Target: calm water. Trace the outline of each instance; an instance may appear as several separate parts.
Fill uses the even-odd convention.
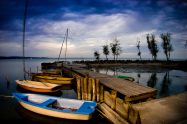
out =
[[[103,124],[108,123],[104,119],[97,117],[97,112],[92,120],[88,121],[74,121],[54,118],[43,116],[29,111],[20,106],[15,99],[7,96],[12,96],[12,92],[24,92],[16,86],[15,79],[23,79],[23,65],[22,60],[17,59],[13,60],[12,59],[6,60],[0,60],[0,120],[13,123],[16,122],[23,123],[36,124],[34,123],[43,124],[56,124],[65,123],[69,124],[80,123],[80,124],[84,123]],[[135,79],[135,82],[152,87],[156,88],[158,91],[157,98],[164,97],[187,91],[187,72],[182,71],[178,70],[173,70],[154,68],[134,68],[120,67],[116,68],[112,67],[113,68],[99,68],[101,69],[95,68],[91,70],[95,70],[94,71],[110,75],[124,75],[132,77]],[[52,62],[56,60],[52,59],[34,59],[32,60],[26,60],[26,70],[30,72],[30,67],[32,72],[41,72],[41,62]],[[63,90],[59,93],[53,95],[69,98],[76,98],[76,94],[74,90],[70,87]],[[69,61],[74,61],[73,59]]]
[[[157,89],[157,98],[159,98],[173,95],[179,93],[187,91],[187,72],[186,72],[179,70],[174,70],[159,68],[150,67],[146,68],[140,67],[139,68],[135,67],[111,67],[109,68],[93,68],[92,70],[96,72],[97,72],[114,76],[117,75],[122,75],[132,77],[135,79],[134,82]]]

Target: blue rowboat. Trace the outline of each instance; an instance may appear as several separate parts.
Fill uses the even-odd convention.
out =
[[[95,101],[87,101],[74,99],[70,99],[58,97],[51,96],[45,95],[35,94],[17,93],[13,93],[13,95],[24,108],[39,114],[60,118],[68,119],[81,120],[87,120],[91,119],[93,113],[94,113],[96,106],[97,105]]]

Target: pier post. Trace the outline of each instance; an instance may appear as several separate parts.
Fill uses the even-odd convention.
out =
[[[87,77],[85,78],[83,78],[83,83],[84,83],[83,87],[84,91],[83,89],[84,95],[84,100],[87,100],[87,88],[88,90],[87,86],[88,80],[87,82],[88,78]]]
[[[87,99],[90,100],[91,100],[91,95],[92,83],[92,79],[90,78],[88,78],[88,94]]]
[[[80,99],[81,99],[81,79],[79,78],[77,78],[77,98]]]
[[[92,79],[92,89],[93,87],[92,94],[92,100],[94,101],[96,98],[96,90],[95,79]]]
[[[100,92],[99,87],[100,89],[99,84],[99,79],[96,79],[96,90],[97,98],[97,102],[99,102],[100,98]]]
[[[104,100],[104,86],[102,85],[100,85],[100,102],[103,102]]]

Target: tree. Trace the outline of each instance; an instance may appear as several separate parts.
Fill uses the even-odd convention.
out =
[[[94,54],[96,60],[99,61],[100,59],[100,55],[98,51],[95,51]]]
[[[109,54],[109,50],[108,45],[103,45],[103,53],[106,57],[106,60],[108,60],[108,57],[107,57]]]
[[[122,47],[121,49],[119,41],[116,37],[113,41],[114,42],[110,44],[111,50],[114,57],[114,60],[117,60],[119,55],[120,55],[122,51]]]
[[[159,50],[158,49],[155,38],[155,35],[151,34],[152,35],[147,34],[147,37],[146,37],[148,45],[148,48],[152,56],[152,59],[156,60],[157,58],[157,54]]]
[[[170,53],[174,50],[170,41],[171,39],[171,34],[169,33],[162,33],[160,36],[162,40],[162,47],[166,56],[167,61],[171,60],[170,59]]]
[[[137,44],[138,54],[137,54],[140,58],[141,61],[141,56],[140,45],[140,41],[137,41]]]

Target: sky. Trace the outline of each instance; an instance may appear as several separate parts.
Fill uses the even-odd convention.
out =
[[[137,55],[137,41],[140,40],[140,47],[142,58],[146,58],[151,59],[151,55],[147,47],[146,34],[154,34],[156,39],[159,50],[157,57],[159,59],[166,59],[161,46],[162,41],[160,37],[160,33],[171,33],[171,43],[173,46],[174,50],[171,54],[171,59],[187,59],[187,49],[186,45],[187,35],[187,0],[29,0],[26,22],[25,49],[25,56],[44,57],[58,57],[60,50],[67,28],[69,29],[67,44],[67,57],[71,58],[76,57],[84,58],[89,57],[93,58],[95,50],[99,51],[101,59],[105,57],[102,51],[102,46],[107,44],[110,45],[116,37],[120,41],[120,45],[122,48],[122,52],[118,58],[139,58]],[[25,0],[0,0],[0,56],[22,56],[23,19],[25,3]],[[65,46],[64,44],[61,57],[64,57]],[[111,51],[109,57],[112,57]]]

